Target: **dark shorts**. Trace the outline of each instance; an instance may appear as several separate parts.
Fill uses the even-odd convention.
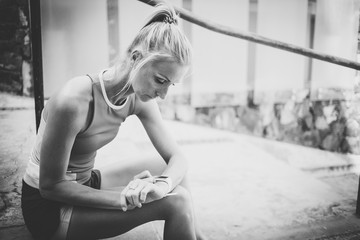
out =
[[[60,209],[63,203],[43,198],[40,193],[39,190],[30,186],[25,182],[23,180],[21,202],[22,211],[25,223],[27,227],[35,239],[43,240],[47,240],[51,238],[54,234],[58,227],[60,222]],[[99,170],[92,170],[91,177],[84,185],[97,189],[100,189],[101,183],[101,174]]]

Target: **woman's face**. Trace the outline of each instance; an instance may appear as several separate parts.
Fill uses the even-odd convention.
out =
[[[187,71],[188,67],[180,65],[180,64],[173,61],[154,61],[146,64],[140,69],[138,73],[135,77],[132,82],[132,87],[135,94],[139,97],[141,101],[145,102],[158,97],[164,99],[167,93],[170,86],[180,82],[183,77]]]

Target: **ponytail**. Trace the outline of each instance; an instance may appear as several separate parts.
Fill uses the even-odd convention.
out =
[[[146,23],[143,28],[147,27],[149,25],[154,22],[156,22],[172,24],[178,25],[178,16],[173,7],[163,4],[159,4],[155,7],[156,9],[151,16],[150,15]]]
[[[147,22],[139,32],[127,50],[128,58],[135,49],[140,50],[145,58],[154,54],[159,56],[161,55],[169,57],[180,64],[189,65],[191,61],[191,47],[187,38],[178,26],[179,18],[174,9],[170,4],[161,3],[155,6],[155,10],[152,15],[148,18]]]

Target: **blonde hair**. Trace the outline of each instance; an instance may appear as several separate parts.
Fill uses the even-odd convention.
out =
[[[125,58],[122,62],[115,66],[115,77],[119,75],[123,68],[128,66],[128,62],[131,58],[134,51],[138,51],[141,53],[142,57],[136,64],[130,73],[129,80],[123,88],[117,95],[126,91],[130,88],[132,80],[143,66],[148,63],[160,60],[165,60],[174,61],[182,65],[190,65],[191,63],[192,52],[190,43],[185,35],[178,26],[179,17],[173,7],[167,3],[161,3],[155,6],[155,10],[152,15],[150,15],[146,23],[138,33],[126,51]]]

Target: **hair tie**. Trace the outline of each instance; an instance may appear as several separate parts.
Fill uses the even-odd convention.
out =
[[[170,16],[166,16],[164,19],[164,23],[172,24],[177,22],[176,21],[173,17]]]

